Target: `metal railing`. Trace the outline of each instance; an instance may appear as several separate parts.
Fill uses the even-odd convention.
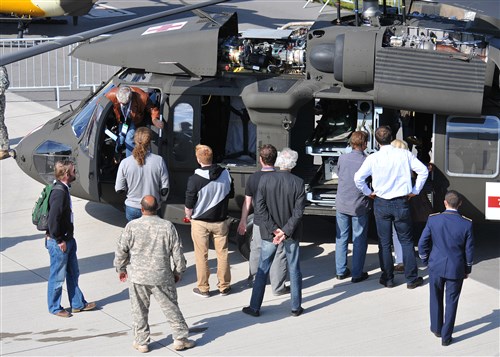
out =
[[[10,64],[6,66],[9,76],[10,83],[9,90],[27,90],[54,89],[56,96],[57,106],[60,107],[60,90],[73,90],[92,87],[95,88],[108,79],[119,70],[119,67],[104,65],[83,61],[69,55],[76,44],[58,49]],[[23,38],[21,39],[0,39],[0,54],[5,55],[49,41],[51,41],[58,38]]]

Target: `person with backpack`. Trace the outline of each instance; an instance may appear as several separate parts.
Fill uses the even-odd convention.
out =
[[[47,299],[49,312],[57,316],[67,318],[73,315],[61,306],[62,287],[65,280],[72,313],[96,309],[96,302],[86,302],[83,294],[78,285],[79,271],[77,256],[77,245],[74,236],[74,230],[72,206],[69,187],[76,177],[74,163],[68,160],[56,162],[54,169],[56,181],[49,197],[48,226],[45,244],[50,256],[50,268]]]

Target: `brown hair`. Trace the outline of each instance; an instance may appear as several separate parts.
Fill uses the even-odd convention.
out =
[[[259,153],[261,159],[264,164],[270,166],[274,166],[277,156],[277,150],[273,145],[269,144],[265,144],[260,148]]]
[[[445,200],[451,208],[456,209],[458,209],[462,203],[461,195],[456,191],[454,190],[449,190],[445,195]]]
[[[204,165],[211,165],[213,160],[213,153],[212,149],[208,146],[207,145],[198,144],[195,148],[196,157],[199,162]]]
[[[152,134],[150,129],[146,127],[141,127],[136,130],[134,137],[135,146],[133,150],[132,154],[134,158],[137,162],[139,166],[143,166],[145,163],[145,158],[149,151],[151,139]]]
[[[57,161],[54,167],[54,172],[56,180],[61,180],[66,174],[70,172],[72,166],[74,166],[74,162],[70,160],[65,160],[61,161]]]
[[[366,132],[362,131],[356,131],[354,132],[353,132],[350,139],[350,143],[351,147],[356,148],[361,148],[368,140],[368,136]]]
[[[392,132],[389,126],[380,126],[376,131],[375,135],[377,142],[381,145],[388,145],[391,143],[392,137]]]

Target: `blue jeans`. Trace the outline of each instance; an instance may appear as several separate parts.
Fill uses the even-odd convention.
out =
[[[285,291],[285,283],[287,275],[287,262],[285,253],[282,244],[278,245],[269,273],[269,276],[273,294],[278,295]],[[261,245],[262,239],[260,233],[260,229],[258,225],[254,224],[252,238],[250,245],[249,269],[249,273],[252,278],[254,278],[258,270],[261,253]]]
[[[379,241],[379,258],[382,271],[382,279],[388,281],[394,279],[393,268],[393,262],[391,250],[392,236],[392,224],[393,224],[402,247],[404,269],[407,283],[412,283],[418,278],[418,272],[412,236],[412,224],[408,199],[405,197],[396,198],[388,200],[376,197],[374,201],[374,211]]]
[[[76,254],[77,248],[75,239],[71,239],[66,242],[67,249],[65,253],[62,252],[55,239],[47,239],[46,244],[50,257],[50,270],[48,282],[48,292],[47,297],[49,312],[53,314],[64,309],[61,305],[62,287],[65,279],[69,301],[72,309],[82,309],[87,303],[78,285],[79,273],[78,263]]]
[[[142,212],[141,209],[137,208],[135,208],[125,205],[125,213],[127,221],[129,222],[134,219],[140,218],[142,216]]]
[[[250,307],[255,311],[259,311],[262,303],[268,278],[269,271],[278,247],[270,241],[263,239],[261,243],[261,255],[259,263],[259,267],[254,281],[250,303]],[[302,275],[300,270],[299,255],[299,241],[288,238],[280,244],[283,244],[287,260],[290,279],[291,307],[293,311],[301,308],[302,292]]]
[[[121,133],[123,125],[123,123],[119,125],[119,132],[116,144],[116,152],[120,154],[122,146],[125,145],[126,151],[126,157],[129,157],[132,153],[133,150],[135,146],[134,140],[135,130],[135,123],[131,122],[128,129],[127,133],[125,135]]]
[[[347,266],[348,242],[351,231],[352,230],[353,251],[352,262],[352,278],[358,278],[362,277],[367,248],[367,237],[369,217],[368,214],[357,216],[353,216],[337,212],[336,215],[336,249],[335,253],[336,261],[336,275],[342,275],[346,272]]]

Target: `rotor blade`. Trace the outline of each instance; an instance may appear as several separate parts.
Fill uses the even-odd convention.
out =
[[[35,46],[15,53],[2,56],[0,56],[0,65],[5,65],[34,56],[43,53],[92,38],[106,33],[115,31],[164,17],[178,14],[204,7],[226,2],[231,0],[213,0],[186,6],[176,9],[169,10],[137,18],[119,23],[106,26],[100,28],[79,33],[71,36],[59,38],[56,40]]]
[[[206,19],[210,21],[214,24],[218,26],[220,26],[220,24],[216,21],[207,13],[202,10],[199,9],[191,11],[195,14],[195,15],[203,19]],[[188,3],[184,0],[180,0],[180,2],[184,5],[188,5]]]

